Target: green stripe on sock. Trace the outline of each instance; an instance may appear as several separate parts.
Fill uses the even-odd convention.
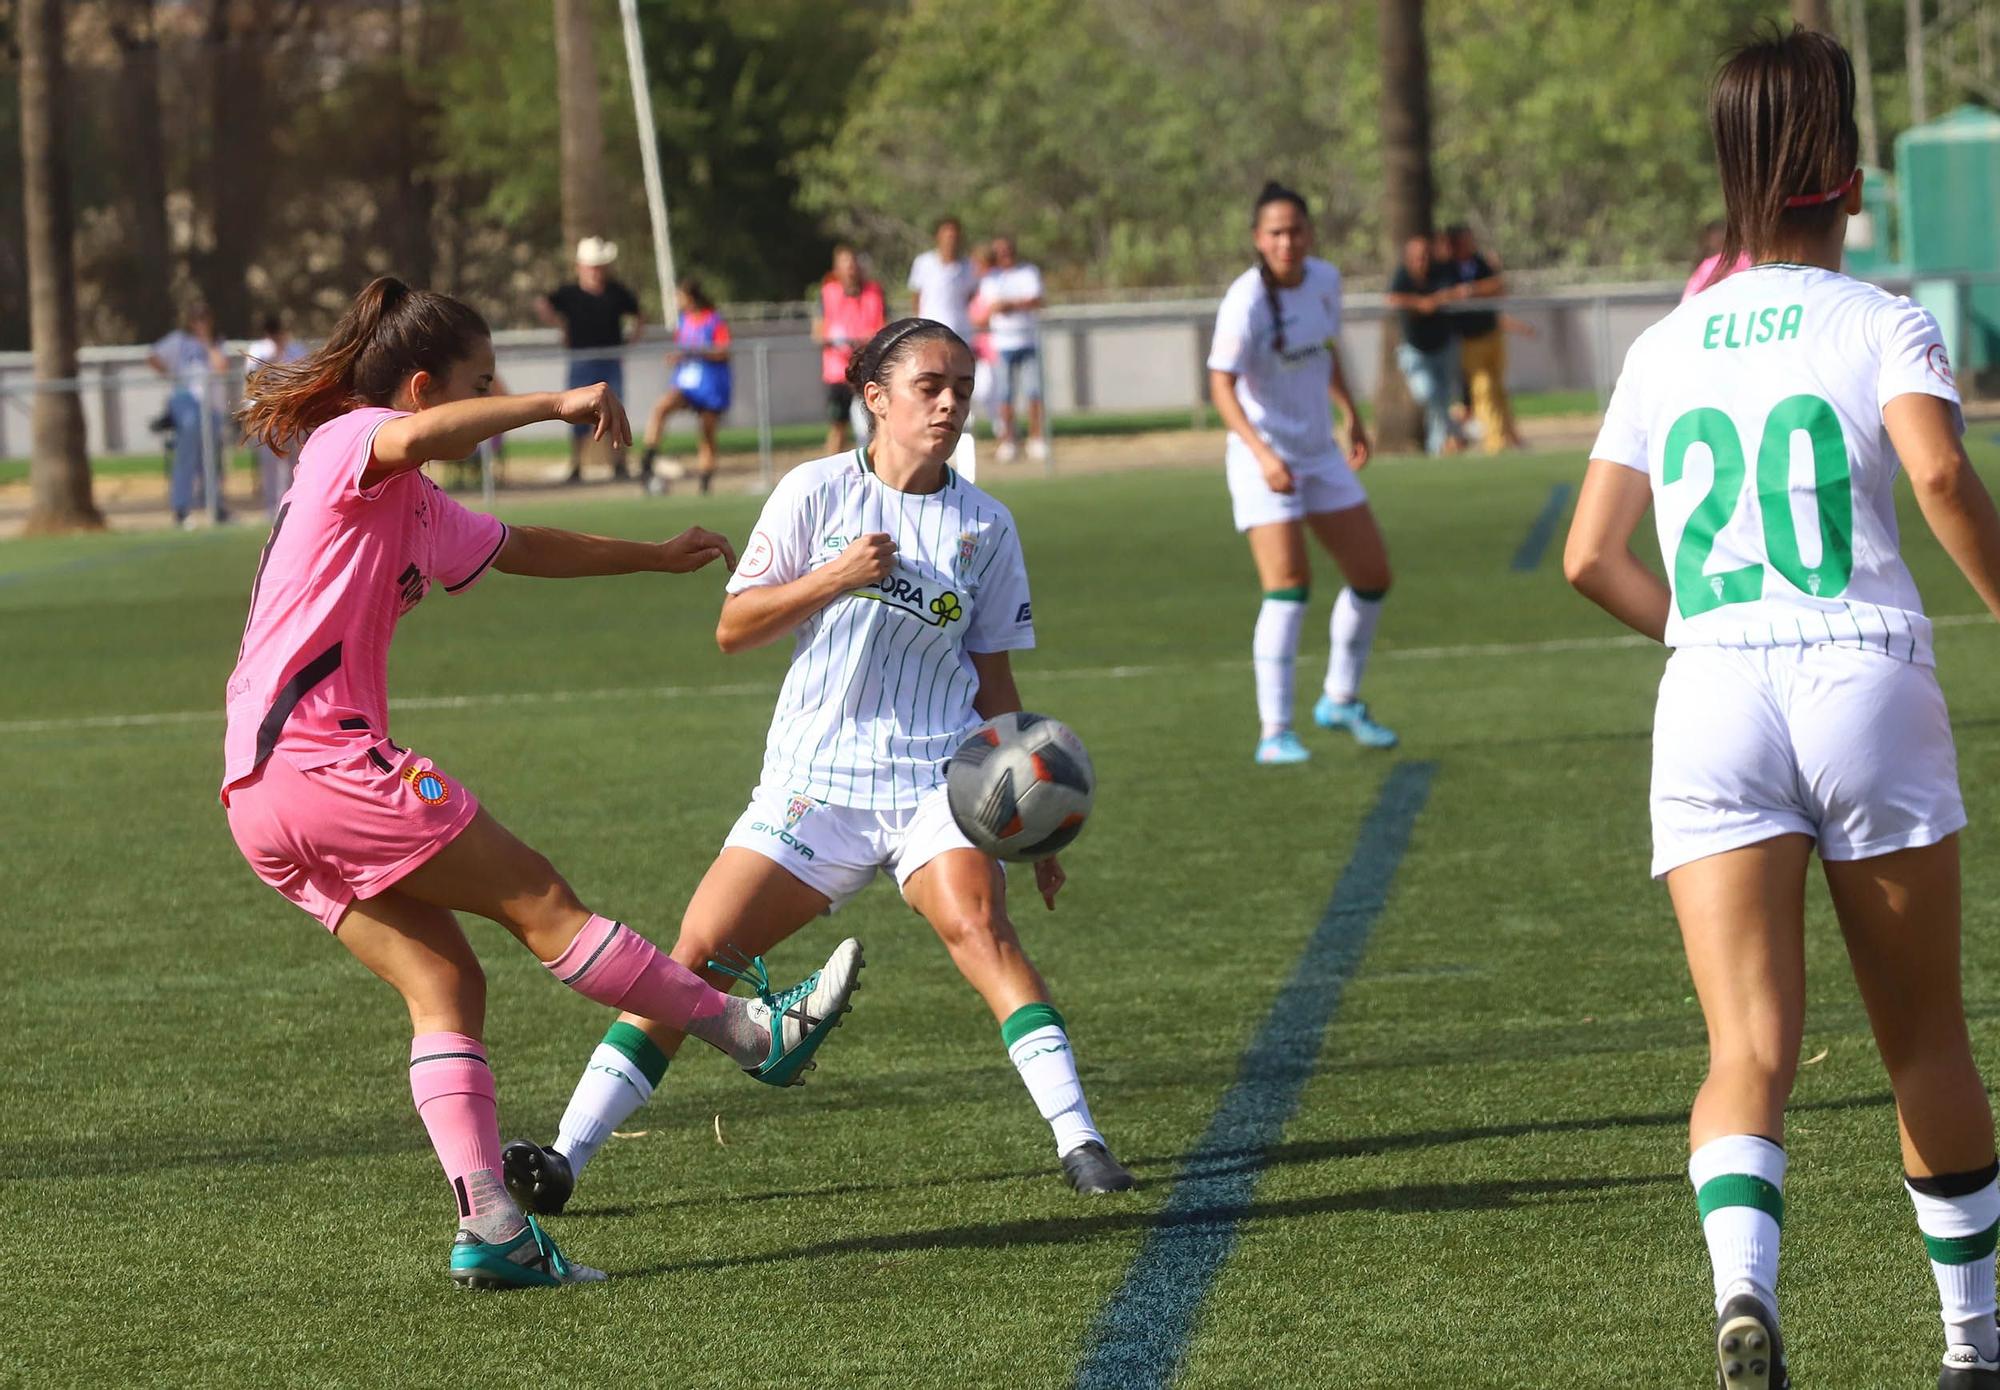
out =
[[[1304,603],[1309,600],[1309,588],[1302,586],[1265,591],[1264,597],[1268,600]]]
[[[1040,1002],[1023,1006],[1010,1015],[1001,1026],[1002,1043],[1010,1049],[1019,1039],[1040,1028],[1051,1026],[1066,1030],[1066,1024],[1061,1014],[1050,1004]]]
[[[668,1067],[670,1059],[644,1031],[633,1025],[619,1021],[612,1024],[603,1039],[603,1043],[625,1055],[638,1067],[651,1086],[658,1087]]]
[[[1714,1211],[1727,1207],[1748,1206],[1766,1212],[1782,1228],[1784,1200],[1780,1189],[1766,1180],[1747,1174],[1722,1174],[1701,1185],[1696,1195],[1703,1220]]]
[[[1994,1254],[2000,1239],[2000,1222],[1980,1233],[1962,1237],[1937,1237],[1925,1234],[1923,1239],[1931,1260],[1939,1264],[1961,1265],[1974,1263]]]

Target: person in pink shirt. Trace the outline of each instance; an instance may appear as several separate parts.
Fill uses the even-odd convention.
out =
[[[1721,222],[1712,222],[1704,230],[1702,244],[1704,256],[1694,268],[1684,288],[1681,298],[1683,302],[1731,275],[1749,267],[1751,262],[1747,254],[1741,254],[1726,268],[1722,267],[1722,246],[1724,227]]]
[[[848,367],[856,347],[868,343],[887,323],[885,295],[879,283],[864,276],[858,255],[849,245],[836,245],[830,273],[820,282],[818,312],[813,325],[813,339],[822,344],[822,379],[825,384],[829,425],[826,448],[828,455],[844,452],[853,442],[851,424],[856,396],[847,383]]]
[[[735,558],[725,537],[696,527],[660,544],[505,524],[460,506],[419,471],[427,461],[463,458],[490,436],[537,421],[565,421],[618,448],[630,442],[625,410],[603,382],[559,393],[492,397],[495,362],[487,324],[464,303],[383,277],[366,286],[319,353],[258,372],[244,416],[248,436],[282,452],[305,440],[251,584],[248,620],[227,689],[222,802],[235,843],[261,879],[324,925],[358,959],[402,995],[412,1022],[411,1091],[443,1168],[460,1218],[447,1265],[451,1279],[468,1288],[550,1286],[606,1277],[569,1261],[504,1188],[493,1078],[483,1043],[485,978],[454,912],[471,912],[503,925],[564,984],[600,1004],[674,1018],[764,1082],[792,1085],[846,1007],[862,960],[858,942],[843,942],[825,968],[794,989],[773,993],[760,960],[743,963],[758,999],[729,998],[623,924],[591,912],[547,860],[509,833],[459,779],[389,735],[386,659],[398,619],[434,588],[461,594],[491,569],[546,579],[646,572],[688,573]]]

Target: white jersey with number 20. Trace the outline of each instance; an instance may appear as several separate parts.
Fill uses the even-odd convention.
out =
[[[898,547],[895,566],[885,578],[839,597],[801,625],[769,730],[761,786],[844,807],[882,809],[911,807],[943,780],[943,763],[979,719],[973,707],[978,678],[968,655],[1031,648],[1035,639],[1027,578],[1019,537],[1007,508],[947,468],[945,486],[931,494],[903,493],[884,484],[858,450],[800,465],[778,482],[727,586],[730,593],[791,582],[835,560],[850,542],[869,533],[887,533]]]
[[[1629,352],[1591,457],[1632,467],[1650,478],[1657,530],[1673,595],[1665,637],[1669,646],[1777,647],[1827,644],[1869,649],[1922,665],[1934,665],[1930,624],[1900,552],[1893,492],[1899,462],[1886,435],[1881,410],[1897,396],[1922,392],[1958,404],[1960,399],[1935,317],[1909,300],[1832,271],[1787,264],[1752,267],[1691,298],[1643,334]]]

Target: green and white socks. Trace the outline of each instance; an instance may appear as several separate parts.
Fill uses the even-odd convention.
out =
[[[620,1021],[613,1023],[593,1053],[561,1119],[554,1147],[568,1160],[573,1175],[578,1175],[613,1131],[650,1098],[669,1066],[670,1058],[639,1027]]]
[[[1002,1023],[1001,1034],[1009,1055],[1039,1111],[1051,1127],[1059,1158],[1089,1142],[1103,1143],[1084,1098],[1062,1015],[1048,1003],[1033,1003],[1017,1009]]]
[[[1703,1231],[1711,1258],[1716,1309],[1737,1292],[1754,1292],[1775,1315],[1779,1246],[1784,1204],[1782,1190],[1787,1158],[1782,1147],[1760,1136],[1730,1135],[1711,1140],[1692,1152],[1688,1169],[1700,1209]]]
[[[1939,1292],[1947,1346],[1971,1346],[1988,1364],[2000,1360],[2000,1326],[1996,1325],[1995,1245],[2000,1231],[2000,1162],[1970,1173],[1905,1178],[1905,1184],[1915,1210]]]

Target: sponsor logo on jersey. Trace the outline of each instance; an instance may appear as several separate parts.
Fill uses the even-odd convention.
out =
[[[931,625],[942,628],[963,618],[964,612],[959,595],[950,589],[926,590],[921,582],[915,582],[903,576],[891,574],[866,587],[852,591],[853,597],[881,602]]]
[[[1927,350],[1926,359],[1929,370],[1946,384],[1956,388],[1955,377],[1945,347],[1941,344],[1932,344]]]
[[[441,776],[433,770],[412,766],[405,769],[402,775],[419,799],[431,806],[444,805],[449,799],[449,786]]]
[[[1023,601],[1018,608],[1015,620],[1017,624],[1029,624],[1032,620],[1031,603]]]

